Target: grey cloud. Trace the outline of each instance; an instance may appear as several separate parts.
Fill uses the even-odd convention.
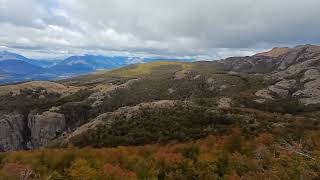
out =
[[[0,33],[0,45],[11,47],[68,50],[74,52],[90,50],[103,51],[112,51],[174,56],[206,56],[214,58],[221,58],[232,55],[247,55],[252,54],[259,50],[266,49],[276,46],[290,46],[307,43],[320,44],[320,24],[317,20],[320,15],[320,0],[306,0],[302,1],[294,0],[201,0],[141,0],[137,1],[129,0],[59,0],[53,1],[27,0],[23,1],[15,0],[0,0],[0,28],[7,30]]]

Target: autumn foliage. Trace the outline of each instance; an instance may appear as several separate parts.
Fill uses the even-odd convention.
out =
[[[135,173],[131,171],[127,170],[125,170],[116,165],[113,165],[108,163],[103,166],[103,172],[104,178],[109,179],[121,179],[125,180],[128,179],[128,180],[132,179],[137,179],[137,177]]]
[[[316,137],[316,131],[312,131],[305,133],[309,138],[305,140],[301,140],[301,147],[293,144],[295,142],[286,142],[292,145],[292,150],[290,145],[285,145],[277,141],[273,135],[269,133],[261,133],[249,138],[237,128],[231,130],[229,134],[222,136],[217,136],[211,135],[202,139],[164,145],[157,144],[151,145],[96,149],[92,148],[43,149],[30,152],[26,151],[7,153],[1,153],[0,158],[1,166],[0,179],[53,179],[88,180],[95,179],[99,180],[154,179],[225,179],[233,180],[244,179],[252,180],[257,179],[317,179],[320,175],[319,167],[320,157],[319,148]],[[303,150],[303,147],[311,147],[309,151]]]

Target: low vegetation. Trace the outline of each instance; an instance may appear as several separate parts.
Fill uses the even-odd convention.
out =
[[[97,128],[82,134],[79,136],[72,139],[73,144],[81,147],[90,145],[96,147],[110,147],[121,145],[138,145],[154,143],[168,143],[170,140],[183,141],[207,136],[211,132],[221,132],[236,119],[232,114],[225,113],[221,111],[211,111],[211,110],[200,106],[186,105],[179,104],[173,107],[153,108],[143,108],[137,112],[132,113],[129,118],[127,112],[118,115],[113,118],[108,120],[111,124],[107,123],[107,124],[98,126]]]
[[[154,145],[135,146],[111,148],[102,148],[98,149],[88,148],[79,149],[70,147],[66,149],[50,149],[38,150],[30,152],[23,152],[1,153],[0,158],[1,166],[0,175],[2,179],[81,179],[85,180],[98,179],[193,179],[294,179],[316,179],[320,176],[319,172],[320,152],[319,131],[308,131],[303,139],[298,142],[284,142],[288,144],[281,144],[277,136],[267,133],[261,133],[249,137],[239,129],[234,128],[224,135],[218,136],[210,136],[197,140],[188,141],[184,143],[173,143],[165,145],[154,144]],[[308,147],[308,154],[303,150]]]

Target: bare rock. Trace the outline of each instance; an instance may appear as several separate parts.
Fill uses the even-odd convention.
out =
[[[226,84],[222,85],[221,84],[220,89],[221,91],[229,87],[227,86],[229,85],[224,85]]]
[[[294,50],[287,54],[288,55],[284,57],[281,61],[281,63],[279,67],[278,68],[279,70],[283,70],[287,68],[292,64],[294,63],[299,54],[299,50]]]
[[[277,72],[271,75],[271,78],[276,79],[284,79],[289,77],[292,76],[296,75],[304,71],[313,67],[315,63],[316,63],[320,60],[316,58],[308,60],[307,60],[303,62],[289,66],[287,69]]]
[[[16,113],[12,113],[10,114],[1,114],[0,117],[0,151],[8,151],[19,150],[23,148],[23,132],[22,134],[24,127],[24,116],[20,114]]]
[[[280,88],[283,89],[287,89],[287,90],[292,88],[295,87],[296,83],[296,80],[283,80],[281,81],[276,83],[275,86]]]
[[[222,97],[224,98],[219,99],[218,104],[218,108],[230,108],[231,107],[232,99],[227,97]]]
[[[261,98],[268,99],[272,100],[273,98],[270,94],[270,90],[266,89],[261,89],[263,90],[259,90],[254,94],[257,96]]]
[[[266,99],[255,99],[254,102],[256,102],[260,104],[262,104],[266,102]]]
[[[301,80],[301,82],[304,82],[308,80],[314,80],[320,78],[320,74],[318,70],[316,69],[311,69],[307,70],[304,74],[304,76]]]
[[[212,84],[216,83],[216,80],[212,78],[209,78],[207,81],[208,84]]]
[[[270,72],[273,68],[274,70],[277,61],[275,58],[264,56],[253,56],[251,57],[232,57],[221,61],[225,68],[225,70],[229,71],[238,72],[257,73],[261,73]]]
[[[268,88],[268,89],[274,93],[281,97],[285,97],[288,96],[289,92],[290,91],[286,90],[276,87],[278,86],[273,85]]]
[[[311,81],[304,84],[304,87],[307,89],[319,89],[320,87],[320,79],[316,79],[318,80]]]
[[[199,74],[197,75],[193,78],[195,80],[200,78],[202,76]]]
[[[31,136],[30,140],[33,147],[35,148],[44,146],[48,145],[49,142],[57,137],[64,131],[66,127],[66,123],[64,115],[62,114],[47,111],[41,114],[35,114],[37,115],[29,114],[28,121],[28,128],[29,126],[31,132]]]
[[[320,104],[320,79],[316,79],[318,80],[311,81],[304,84],[304,89],[298,91],[293,94],[294,97],[298,97],[303,104],[307,105],[316,104]]]

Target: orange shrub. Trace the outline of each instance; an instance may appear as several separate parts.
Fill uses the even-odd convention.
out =
[[[25,180],[29,179],[34,176],[34,172],[33,171],[29,166],[19,163],[6,163],[2,169],[2,171],[9,175],[19,178],[21,180]]]
[[[155,154],[155,160],[158,161],[162,161],[169,164],[176,164],[180,163],[183,159],[183,156],[179,153],[170,152],[163,148],[159,148],[161,149]]]
[[[103,173],[106,179],[114,179],[118,180],[137,179],[137,177],[135,173],[131,171],[125,170],[124,170],[118,166],[115,166],[111,164],[105,164],[103,168]]]

